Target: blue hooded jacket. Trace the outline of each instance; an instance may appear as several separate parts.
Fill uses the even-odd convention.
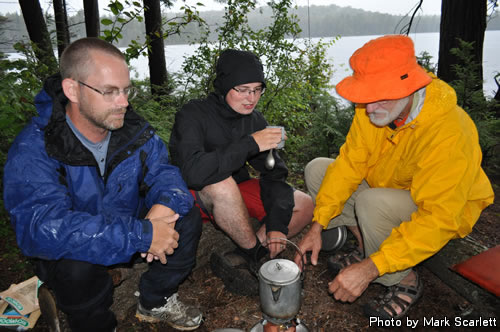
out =
[[[169,164],[167,150],[163,142],[154,132],[153,128],[129,107],[125,117],[124,126],[112,132],[107,153],[105,174],[101,177],[97,163],[92,154],[77,138],[67,124],[65,118],[65,107],[67,100],[62,91],[60,75],[47,79],[43,90],[34,98],[38,113],[17,137],[9,151],[7,162],[4,169],[4,205],[10,215],[12,224],[15,229],[18,244],[24,255],[49,260],[64,258],[89,262],[94,264],[109,265],[128,262],[134,253],[148,251],[152,240],[152,224],[147,220],[140,218],[155,204],[162,204],[172,209],[183,218],[193,206],[193,199],[186,186],[177,167]]]

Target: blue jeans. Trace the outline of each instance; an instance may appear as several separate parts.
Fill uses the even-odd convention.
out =
[[[113,331],[117,324],[116,317],[110,309],[113,299],[113,286],[111,278],[107,271],[107,267],[80,261],[62,259],[57,261],[35,260],[35,274],[50,287],[55,294],[58,308],[66,314],[72,331],[89,331],[104,332]],[[196,262],[196,252],[201,232],[201,219],[198,207],[193,207],[189,214],[176,223],[175,228],[179,234],[178,248],[175,249],[174,254],[167,256],[168,261],[165,266],[158,261],[150,262],[149,269],[141,277],[139,287],[141,304],[148,309],[165,304],[165,298],[170,296],[177,291],[178,287],[190,273]]]
[[[165,303],[165,298],[170,296],[176,292],[179,286],[189,275],[196,262],[196,252],[202,228],[201,218],[198,206],[194,206],[189,213],[182,220],[177,222],[175,228],[180,235],[178,245],[173,254],[167,257],[167,264],[162,264],[158,260],[150,263],[148,271],[144,272],[139,282],[140,300],[141,304],[144,308],[149,309],[161,306]]]

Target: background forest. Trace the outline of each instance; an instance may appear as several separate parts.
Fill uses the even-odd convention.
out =
[[[353,8],[331,5],[327,6],[311,6],[308,13],[308,7],[290,8],[289,15],[296,15],[299,27],[301,31],[296,34],[297,38],[305,38],[364,35],[378,35],[398,33],[409,23],[411,17],[407,16],[377,13]],[[2,27],[3,31],[0,43],[0,51],[9,52],[13,50],[13,44],[28,35],[22,15],[15,13],[5,14],[6,21]],[[134,19],[126,25],[121,32],[123,37],[116,44],[121,47],[126,47],[132,40],[145,41],[145,28],[144,23]],[[249,26],[253,29],[260,29],[270,25],[272,21],[272,9],[268,6],[255,8],[248,12],[247,17]],[[185,26],[180,34],[170,36],[165,40],[165,44],[186,44],[199,38],[203,31],[195,21]],[[434,15],[419,15],[412,26],[411,32],[440,32],[440,16]],[[67,17],[72,40],[86,36],[84,11],[80,10],[75,15]],[[205,22],[207,26],[216,26],[223,21],[224,11],[203,11],[198,14]],[[500,16],[494,15],[488,19],[487,30],[500,30]],[[55,33],[56,29],[52,9],[44,14],[49,27],[49,31]],[[183,13],[173,13],[163,7],[162,14],[165,20],[180,17]],[[101,12],[101,19],[114,20],[115,16],[108,12]],[[210,34],[210,40],[214,41],[218,38],[213,30]],[[308,16],[314,20],[314,24],[308,25]],[[101,24],[101,30],[105,29],[105,25]]]

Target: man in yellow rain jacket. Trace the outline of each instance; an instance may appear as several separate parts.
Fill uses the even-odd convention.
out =
[[[372,281],[388,287],[387,293],[364,306],[365,315],[388,319],[402,317],[422,294],[422,283],[413,267],[439,251],[449,240],[465,236],[470,233],[482,210],[493,202],[493,192],[489,181],[480,165],[482,157],[476,127],[465,111],[458,106],[455,91],[447,84],[417,65],[412,39],[401,35],[388,35],[370,41],[352,55],[350,63],[354,73],[340,82],[336,88],[339,95],[357,104],[352,126],[336,160],[325,158],[316,158],[306,166],[305,177],[309,191],[316,201],[313,226],[298,245],[303,252],[312,251],[311,262],[316,265],[320,248],[322,229],[347,227],[358,240],[359,247],[351,253],[329,257],[328,266],[337,276],[329,284],[329,290],[336,300],[352,302],[360,296]]]

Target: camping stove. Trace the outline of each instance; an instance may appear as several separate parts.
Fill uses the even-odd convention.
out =
[[[298,317],[292,319],[287,321],[283,321],[269,317],[264,314],[263,315],[264,318],[251,329],[250,332],[307,332],[309,331],[306,326],[302,323]]]

